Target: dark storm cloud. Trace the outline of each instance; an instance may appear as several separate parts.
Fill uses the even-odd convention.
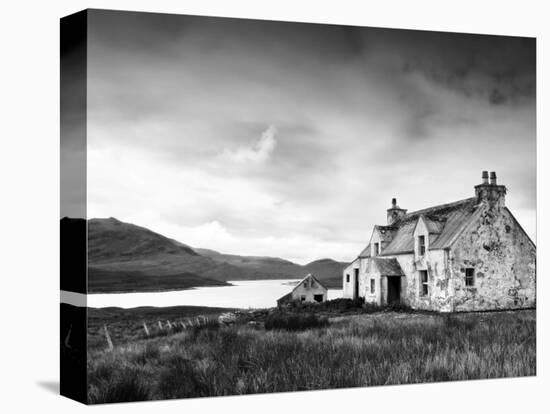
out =
[[[388,200],[397,195],[409,210],[470,195],[482,169],[495,169],[511,190],[510,203],[533,235],[535,200],[535,39],[308,24],[137,13],[92,11],[90,16],[88,120],[90,159],[90,204],[96,215],[119,216],[170,234],[184,242],[241,253],[278,255],[305,261],[326,255],[349,260],[364,241],[372,224],[384,221]]]
[[[485,97],[492,103],[499,104],[507,102],[513,103],[524,98],[530,99],[534,96],[536,78],[535,73],[536,59],[535,40],[530,38],[517,38],[502,36],[472,35],[418,31],[394,31],[385,33],[385,46],[398,52],[404,62],[402,67],[405,72],[420,72],[429,80],[470,97]]]

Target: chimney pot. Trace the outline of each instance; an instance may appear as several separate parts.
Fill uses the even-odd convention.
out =
[[[392,198],[392,207],[396,207],[397,203],[396,198]]]
[[[490,184],[492,185],[496,185],[497,183],[497,179],[496,174],[493,170],[490,174]]]
[[[488,184],[488,182],[489,176],[488,171],[483,171],[482,174],[482,183],[484,184]]]

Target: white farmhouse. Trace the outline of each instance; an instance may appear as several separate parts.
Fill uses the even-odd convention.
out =
[[[476,185],[474,197],[409,213],[397,205],[396,199],[392,199],[392,206],[387,211],[387,224],[374,226],[369,242],[354,261],[343,272],[343,295],[347,298],[364,298],[366,302],[382,305],[401,303],[413,308],[446,312],[528,308],[536,306],[536,247],[505,204],[506,186],[497,185],[496,173],[483,171],[481,184]]]

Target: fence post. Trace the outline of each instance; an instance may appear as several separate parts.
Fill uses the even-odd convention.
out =
[[[186,329],[186,325],[185,322],[181,321],[180,323],[183,329]]]
[[[172,325],[170,321],[168,319],[167,321],[167,325],[168,329],[172,329]]]
[[[72,329],[72,324],[70,324],[70,326],[64,342],[64,344],[67,348],[71,349],[71,347],[69,343],[69,341]]]
[[[106,325],[104,325],[104,332],[107,342],[109,350],[112,351],[114,348],[112,341],[110,336]]]
[[[148,328],[145,321],[144,323],[143,321],[143,326],[146,336],[148,337],[150,336]]]
[[[163,330],[163,326],[161,321],[159,319],[158,323],[159,329],[162,330]]]

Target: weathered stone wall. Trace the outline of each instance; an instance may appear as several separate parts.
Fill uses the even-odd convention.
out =
[[[365,302],[374,304],[379,305],[382,303],[382,296],[381,275],[373,264],[371,260],[365,260],[362,266],[360,274],[360,295],[365,298]],[[371,278],[375,280],[375,292],[373,293],[370,292],[370,282]]]
[[[452,310],[452,290],[450,285],[451,277],[450,269],[447,264],[447,252],[443,250],[428,250],[424,256],[419,258],[413,264],[412,272],[408,273],[409,283],[408,296],[407,301],[410,306],[416,309],[421,309],[447,312]],[[422,270],[427,271],[428,279],[428,295],[421,295],[421,284],[420,271]]]
[[[452,310],[452,290],[450,282],[451,278],[450,270],[446,264],[446,252],[442,250],[434,250],[432,251],[427,251],[425,255],[415,260],[415,254],[407,254],[392,256],[385,256],[386,259],[392,257],[397,259],[405,275],[401,279],[401,303],[410,306],[415,309],[433,310],[438,311],[447,312]],[[421,295],[420,270],[426,270],[428,273],[428,295],[424,296]],[[387,297],[387,282],[383,276],[380,280],[380,297],[376,303],[385,305]],[[364,278],[368,279],[368,275]]]
[[[526,308],[536,306],[536,248],[507,209],[497,205],[492,208],[484,207],[474,221],[454,244],[450,252],[450,265],[452,276],[452,287],[454,295],[454,311],[461,311]],[[474,268],[474,287],[466,287],[465,282],[465,272],[466,268]]]
[[[343,298],[353,298],[354,280],[354,269],[359,269],[361,260],[366,260],[357,258],[348,266],[343,270]],[[346,275],[349,275],[349,282],[345,281],[347,280]]]

